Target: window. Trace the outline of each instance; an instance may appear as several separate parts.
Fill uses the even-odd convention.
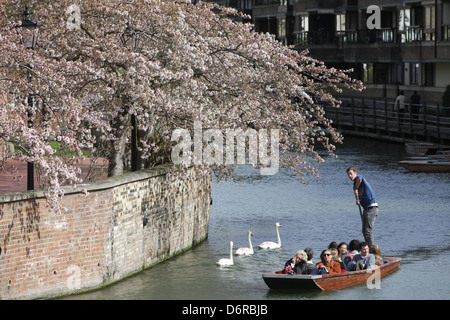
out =
[[[408,41],[408,37],[406,33],[405,33],[410,25],[411,19],[411,14],[410,9],[402,9],[399,11],[398,22],[398,29],[401,34],[401,41],[402,43]]]
[[[426,7],[425,8],[425,29],[434,29],[435,27],[435,7],[433,6],[428,6]]]
[[[380,83],[384,84],[388,82],[388,65],[383,63],[378,63],[374,65],[374,83]]]
[[[344,32],[346,29],[345,25],[346,27],[345,13],[341,14],[337,14],[336,17],[336,32]]]
[[[411,63],[410,66],[410,84],[415,84],[415,85],[419,84],[419,77],[420,67],[419,63]]]
[[[286,35],[286,19],[284,18],[280,19],[278,19],[278,37],[285,37]]]
[[[429,41],[434,40],[435,32],[435,22],[436,24],[435,17],[435,6],[429,6],[425,7],[425,24],[424,26],[425,40]]]
[[[399,11],[398,30],[401,31],[406,31],[406,29],[409,25],[410,27],[410,9],[402,9]]]
[[[391,79],[390,77],[390,82],[394,84],[402,84],[403,82],[403,65],[401,64],[392,64],[391,66],[390,73]]]
[[[410,25],[413,26],[423,26],[424,24],[424,7],[422,6],[413,6],[411,9],[411,20]]]
[[[301,16],[300,19],[300,31],[307,32],[309,31],[309,17],[307,16]]]
[[[435,79],[434,73],[435,75],[435,65],[432,63],[425,63],[424,65],[423,78],[424,76],[423,82],[422,80],[424,86],[434,86],[435,84],[434,77]]]
[[[308,44],[308,40],[309,22],[309,17],[306,15],[302,16],[298,15],[297,18],[296,43],[304,45]]]
[[[238,9],[241,10],[251,9],[252,8],[252,4],[251,0],[239,0],[239,2]]]
[[[371,63],[363,63],[363,82],[366,83],[373,83],[373,64]]]

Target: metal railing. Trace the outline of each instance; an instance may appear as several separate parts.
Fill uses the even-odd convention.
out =
[[[371,43],[397,43],[399,38],[396,29],[388,28],[381,28],[383,29],[371,30],[351,30],[334,32],[324,31],[307,31],[295,32],[296,36],[296,44],[303,45],[329,44],[332,43],[344,44]]]
[[[369,30],[359,30],[329,31],[325,30],[319,31],[298,31],[294,32],[297,45],[315,45],[337,43],[341,45],[344,44],[360,44],[383,43],[417,42],[422,41],[433,41],[436,36],[434,32],[425,32],[423,26],[409,26],[403,31],[399,31],[395,28],[385,28]],[[450,26],[442,26],[441,41],[450,41]]]
[[[284,6],[282,5],[287,5],[287,0],[255,0],[254,6],[264,6],[277,5]]]
[[[357,130],[377,132],[381,132],[387,135],[408,135],[412,137],[434,138],[440,140],[445,140],[450,141],[450,108],[445,108],[440,104],[432,105],[424,104],[414,105],[406,104],[404,113],[400,113],[394,109],[394,99],[356,98],[341,98],[342,104],[340,108],[325,107],[327,116],[331,119],[337,127],[351,127]]]
[[[408,42],[423,41],[424,39],[423,28],[419,26],[408,26],[410,27],[406,27],[406,41]]]

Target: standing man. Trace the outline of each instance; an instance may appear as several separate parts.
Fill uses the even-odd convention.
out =
[[[404,92],[405,91],[401,90],[394,103],[394,110],[398,112],[398,117],[400,122],[402,122],[405,111],[405,99]]]
[[[418,119],[419,109],[420,111],[420,96],[418,95],[416,89],[415,91],[414,89],[413,94],[410,98],[410,108],[413,119]],[[414,120],[413,122],[415,122]]]
[[[363,213],[361,218],[362,222],[362,231],[365,241],[369,246],[374,243],[373,230],[375,220],[378,214],[378,204],[376,201],[375,195],[370,185],[367,180],[357,173],[357,169],[354,167],[349,167],[347,170],[347,174],[350,179],[354,182],[353,189],[355,195],[357,199],[355,204],[363,206]]]

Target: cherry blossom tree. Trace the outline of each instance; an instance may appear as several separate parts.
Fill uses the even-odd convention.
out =
[[[304,52],[298,52],[279,43],[273,35],[254,32],[253,25],[239,22],[244,16],[235,10],[204,2],[149,0],[86,0],[28,1],[34,20],[40,25],[38,42],[34,50],[24,49],[19,40],[16,26],[22,18],[24,3],[18,0],[0,0],[0,139],[16,144],[15,152],[3,154],[3,159],[11,158],[35,163],[52,207],[59,209],[59,200],[63,195],[62,185],[67,184],[74,186],[82,180],[77,165],[83,158],[104,156],[109,159],[109,176],[122,174],[130,146],[138,149],[138,169],[169,162],[172,147],[171,134],[176,128],[194,128],[194,122],[200,122],[204,128],[235,129],[278,129],[280,133],[280,166],[288,169],[301,180],[306,174],[318,175],[308,159],[323,161],[315,149],[317,142],[332,154],[336,143],[342,140],[325,114],[324,105],[339,107],[340,101],[334,96],[343,86],[362,91],[362,83],[348,77],[350,70],[338,70],[327,67]],[[218,177],[229,177],[232,171],[229,166],[215,165],[214,169]],[[207,173],[208,163],[200,162],[195,164],[200,172]],[[328,129],[330,137],[319,133],[318,129]],[[185,167],[191,165],[185,163],[178,166]]]

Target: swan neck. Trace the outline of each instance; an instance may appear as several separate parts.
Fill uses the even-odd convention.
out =
[[[252,249],[253,249],[251,240],[251,236],[250,232],[248,236],[249,244],[249,248]]]
[[[279,232],[278,226],[276,226],[276,230],[277,234],[278,245],[281,245],[281,240]]]

